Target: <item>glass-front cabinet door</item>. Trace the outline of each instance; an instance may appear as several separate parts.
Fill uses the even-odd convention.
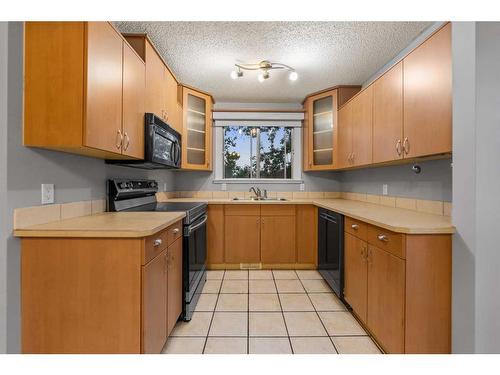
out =
[[[307,110],[307,125],[308,135],[307,139],[308,145],[308,170],[313,170],[332,169],[334,162],[334,143],[337,101],[337,90],[327,92],[308,98],[306,112]]]
[[[183,87],[183,120],[182,149],[182,169],[207,170],[211,170],[211,159],[212,149],[211,145],[212,117],[212,100],[210,96],[185,87]]]

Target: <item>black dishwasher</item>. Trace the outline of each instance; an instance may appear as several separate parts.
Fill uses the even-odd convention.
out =
[[[341,214],[321,208],[318,211],[318,270],[325,280],[340,299],[343,300],[344,268],[344,218]]]

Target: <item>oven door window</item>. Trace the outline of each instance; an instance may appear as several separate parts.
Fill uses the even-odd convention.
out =
[[[160,134],[156,133],[154,135],[153,160],[157,160],[161,161],[172,162],[174,159],[173,151],[174,153],[174,142],[170,139],[164,137]]]

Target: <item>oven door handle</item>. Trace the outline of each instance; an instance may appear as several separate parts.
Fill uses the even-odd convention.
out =
[[[189,236],[191,233],[195,231],[202,226],[207,222],[208,217],[209,216],[205,215],[202,221],[199,223],[193,226],[188,227],[186,235]]]

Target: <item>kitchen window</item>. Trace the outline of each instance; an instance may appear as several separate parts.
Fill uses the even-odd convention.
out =
[[[214,111],[214,170],[215,174],[213,183],[301,183],[301,139],[302,135],[301,128],[304,114],[300,112],[240,112]]]

